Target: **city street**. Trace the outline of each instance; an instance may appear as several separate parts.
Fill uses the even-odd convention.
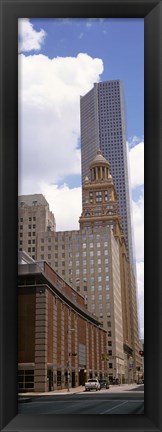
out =
[[[134,388],[127,386],[126,390],[123,386],[116,388],[113,385],[110,389],[106,390],[86,392],[84,390],[75,394],[67,393],[47,395],[45,396],[31,396],[29,402],[19,403],[19,413],[28,414],[79,414],[144,414],[144,385],[135,385]]]

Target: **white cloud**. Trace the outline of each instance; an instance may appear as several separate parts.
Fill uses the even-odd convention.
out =
[[[33,50],[40,50],[46,36],[46,32],[42,29],[38,32],[39,31],[34,30],[32,22],[31,24],[29,20],[30,19],[22,18],[18,20],[18,27],[19,47],[19,52],[27,52]]]
[[[88,19],[90,20],[86,21],[86,25],[87,29],[90,29],[92,26],[92,20],[94,19]]]
[[[139,143],[130,149],[129,153],[130,165],[130,176],[132,190],[138,186],[143,185],[144,181],[144,142],[141,142]]]
[[[136,266],[137,272],[137,296],[138,300],[137,301],[139,314],[139,324],[140,334],[140,338],[144,338],[144,263],[142,260],[141,262],[137,262]]]
[[[82,208],[82,196],[81,187],[74,188],[70,189],[66,183],[59,187],[56,185],[49,186],[48,184],[42,183],[40,186],[41,193],[45,196],[47,200],[50,204],[50,210],[54,213],[56,221],[56,231],[75,230],[79,230],[79,218],[81,214]]]
[[[19,193],[31,193],[32,185],[37,185],[42,181],[51,184],[58,183],[61,179],[63,182],[66,175],[79,174],[81,170],[80,151],[77,147],[80,134],[80,95],[83,95],[92,88],[94,82],[99,81],[103,68],[103,63],[101,59],[96,58],[92,58],[86,54],[79,53],[76,57],[69,57],[63,58],[59,57],[51,59],[41,54],[31,56],[19,55],[19,143],[21,143],[19,150]]]
[[[132,203],[133,219],[134,232],[134,236],[136,255],[136,260],[139,261],[143,260],[144,258],[144,195],[141,190],[141,194],[137,202],[133,201]]]
[[[84,35],[84,34],[85,33],[81,32],[78,37],[80,39],[82,39]]]

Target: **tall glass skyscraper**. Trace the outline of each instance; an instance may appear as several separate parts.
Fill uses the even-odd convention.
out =
[[[122,226],[126,242],[129,260],[134,268],[133,257],[133,252],[131,218],[131,207],[129,181],[126,136],[126,126],[123,87],[121,79],[96,83],[93,88],[86,94],[80,98],[81,133],[81,154],[82,176],[82,185],[85,177],[90,175],[89,168],[90,163],[95,156],[98,148],[100,148],[102,154],[110,163],[111,173],[117,194],[118,200],[119,211],[122,221]]]

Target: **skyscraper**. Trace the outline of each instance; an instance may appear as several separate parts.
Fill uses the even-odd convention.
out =
[[[119,211],[122,221],[122,226],[126,242],[128,257],[133,267],[133,255],[132,236],[131,219],[130,196],[129,186],[128,163],[126,137],[126,128],[123,86],[121,80],[112,80],[103,82],[95,83],[93,88],[85,95],[80,98],[81,132],[81,154],[82,176],[82,185],[83,185],[85,177],[90,175],[89,168],[90,163],[94,158],[99,147],[104,157],[110,162],[111,168],[111,173],[117,194]]]

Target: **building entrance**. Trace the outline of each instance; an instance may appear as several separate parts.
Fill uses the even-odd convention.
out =
[[[79,385],[84,385],[85,383],[85,378],[84,369],[80,369],[79,374]]]

